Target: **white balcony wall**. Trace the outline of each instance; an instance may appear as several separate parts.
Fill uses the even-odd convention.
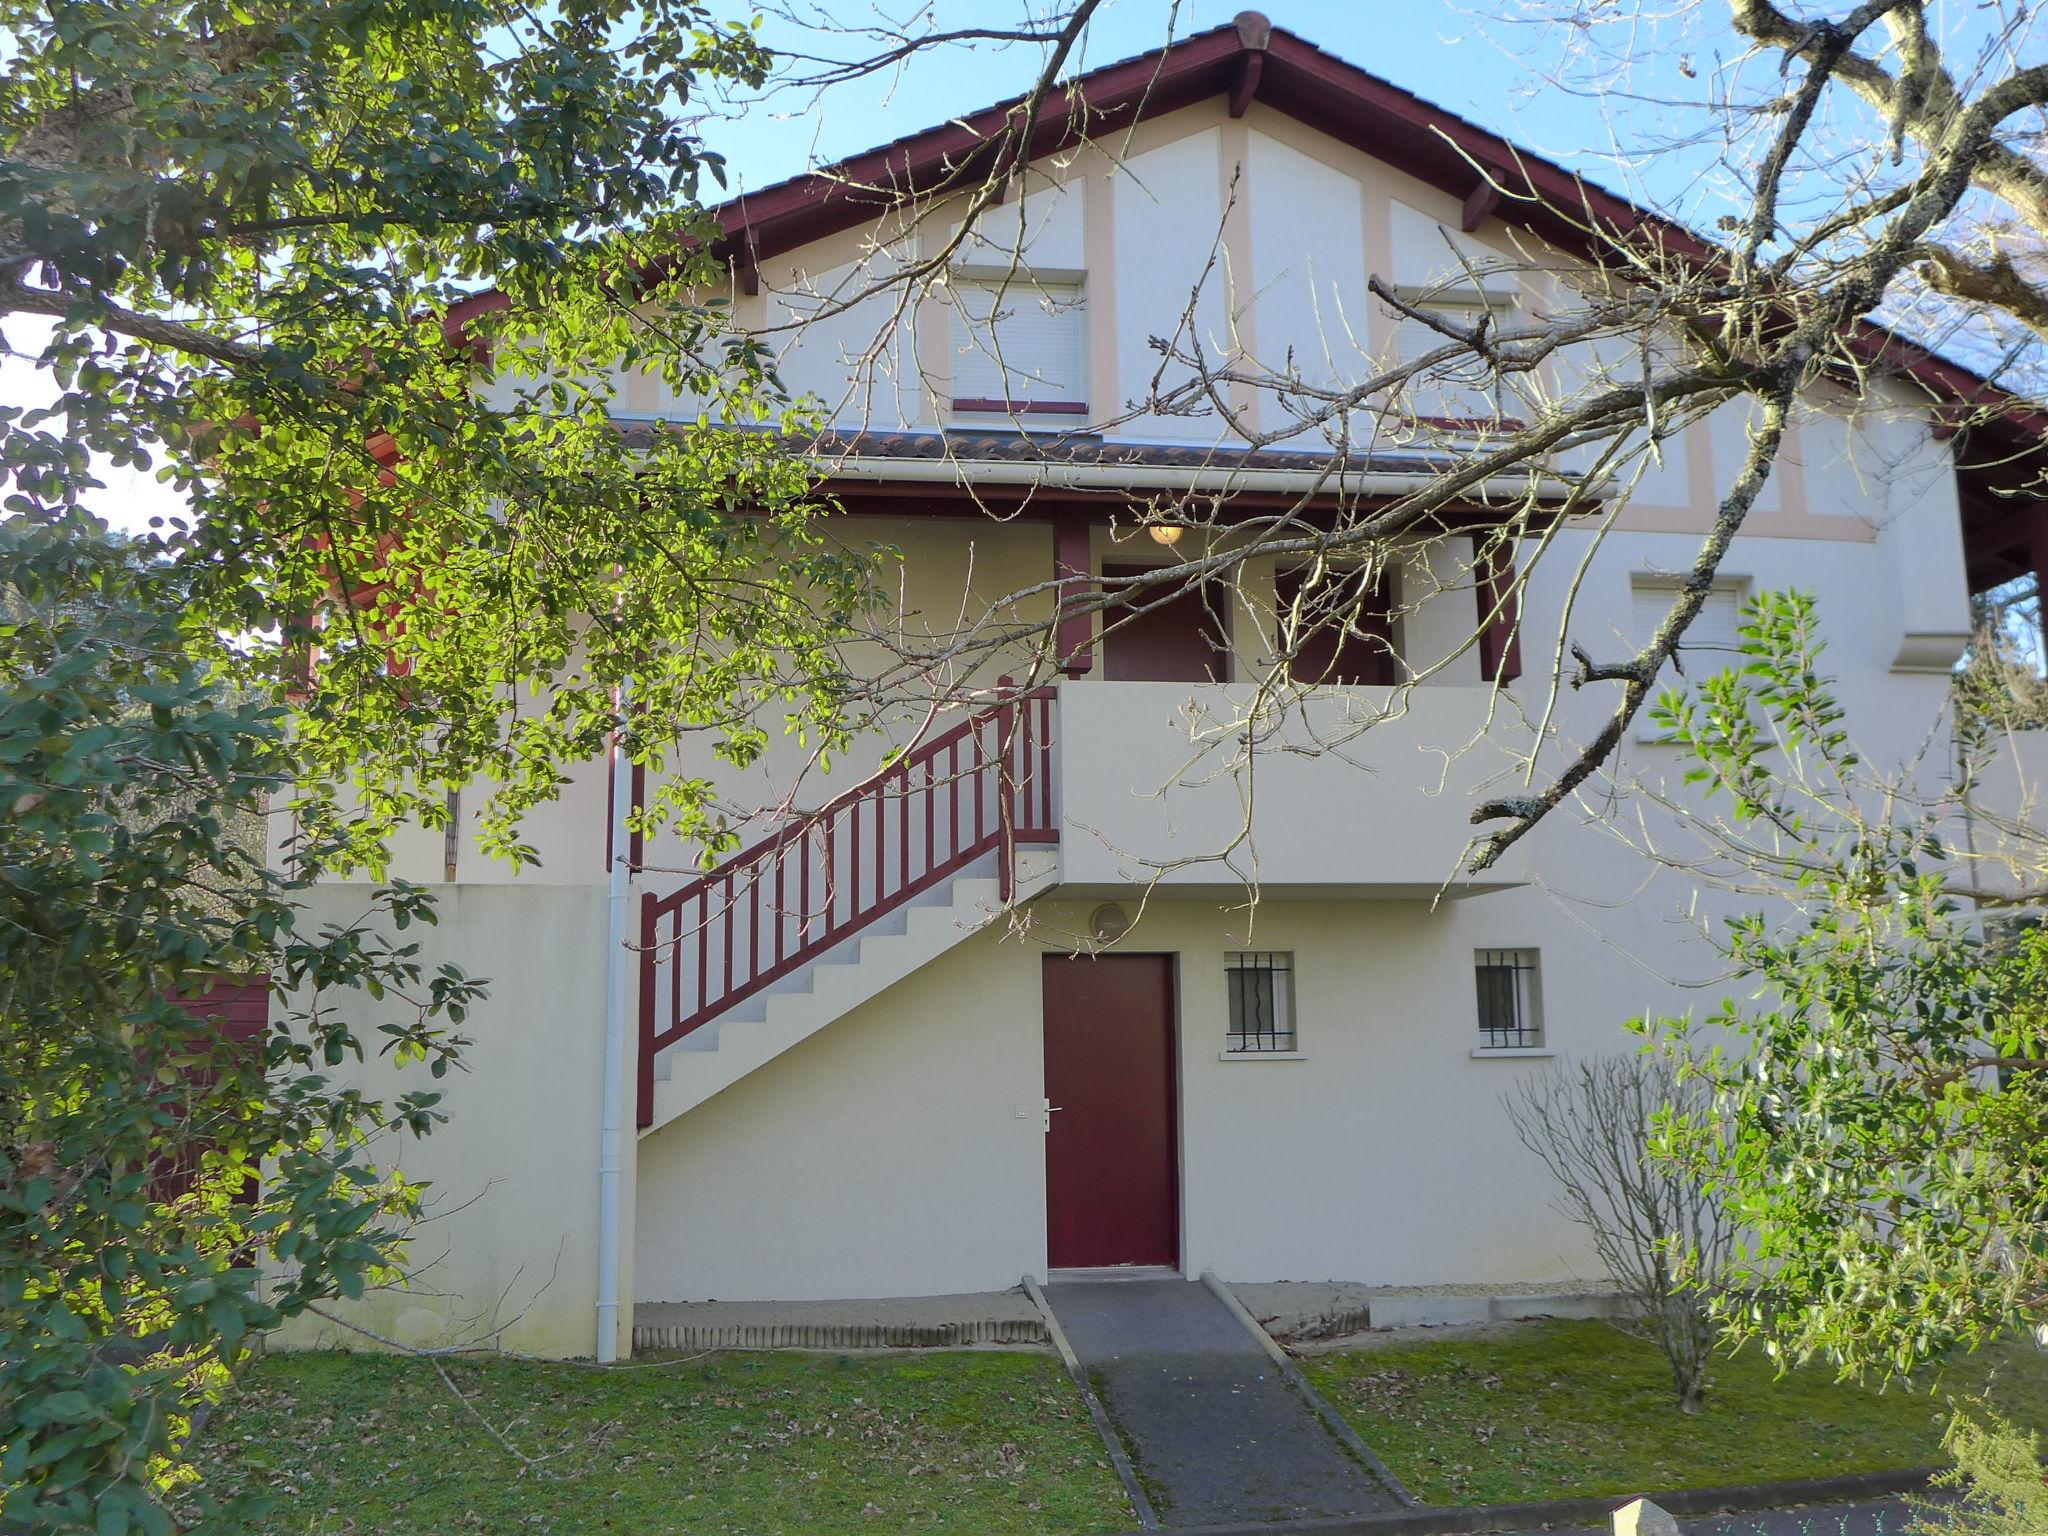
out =
[[[1257,727],[1258,747],[1247,754],[1244,721],[1257,690],[1247,685],[1104,683],[1064,685],[1060,691],[1061,880],[1067,885],[1100,890],[1158,885],[1165,891],[1370,891],[1391,896],[1428,896],[1457,876],[1472,807],[1511,764],[1490,724],[1510,735],[1511,720],[1490,721],[1491,690],[1473,687],[1327,689]],[[1519,878],[1512,864],[1484,882],[1493,887]]]

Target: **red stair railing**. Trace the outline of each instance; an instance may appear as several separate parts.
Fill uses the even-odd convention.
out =
[[[670,895],[643,894],[641,909],[638,1123],[645,1128],[653,1119],[653,1062],[658,1053],[738,1003],[822,955],[921,892],[994,852],[1003,900],[1013,893],[1017,845],[1055,843],[1052,758],[1055,689],[1010,693],[919,745],[824,807],[794,819]]]

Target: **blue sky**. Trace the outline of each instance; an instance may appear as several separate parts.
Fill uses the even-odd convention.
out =
[[[1614,156],[1612,115],[1633,137],[1654,138],[1667,114],[1614,100],[1598,101],[1545,85],[1546,68],[1557,60],[1559,29],[1501,21],[1513,0],[1265,0],[1268,18],[1325,50],[1618,190],[1647,195],[1683,215],[1701,163],[1624,165]],[[781,96],[737,122],[708,125],[709,143],[728,156],[737,186],[757,188],[802,171],[809,161],[842,157],[1023,92],[1041,67],[1038,50],[1029,46],[951,48],[919,56],[888,77],[833,88],[822,100]],[[1158,46],[1168,35],[1183,36],[1227,23],[1244,5],[1208,0],[1108,0],[1093,24],[1078,65],[1093,68]],[[1640,84],[1659,93],[1696,95],[1702,87],[1678,74],[1679,59],[1739,51],[1732,36],[1694,37],[1695,26],[1683,21],[1645,25]],[[994,25],[1020,8],[1008,0],[927,0],[938,27]],[[768,40],[846,56],[859,52],[860,39],[836,38],[775,22],[763,28]],[[848,24],[877,15],[877,5],[828,1]],[[1619,8],[1645,12],[1671,7],[1647,3]]]
[[[1748,45],[1727,26],[1728,0],[1619,0],[1585,5],[1602,23],[1580,31],[1553,20],[1572,0],[1263,0],[1268,18],[1319,47],[1621,193],[1710,232],[1716,218],[1741,201],[1718,162],[1714,140],[1727,119],[1703,105],[1720,90],[1745,98],[1779,89],[1775,58],[1743,61]],[[737,187],[755,188],[1022,93],[1041,68],[1038,48],[1021,45],[948,48],[916,56],[892,75],[834,88],[822,99],[781,96],[748,111],[742,121],[707,124],[707,142],[728,156]],[[1073,67],[1084,70],[1147,51],[1165,40],[1226,24],[1244,5],[1232,0],[1106,0]],[[825,8],[847,27],[888,15],[924,15],[935,29],[1012,24],[1019,13],[1044,13],[1049,0],[776,0],[804,16]],[[2000,11],[1977,0],[1934,0],[1931,20],[1964,87],[1993,42]],[[763,27],[768,42],[838,56],[858,56],[862,39],[832,36],[776,18]],[[1876,125],[1854,99],[1834,91],[1813,142],[1828,145],[1831,115],[1865,149]],[[1801,0],[1789,8],[1801,15],[1844,14],[1852,0]],[[1625,55],[1630,62],[1625,82],[1596,62]],[[2047,56],[2040,39],[2023,39],[2021,54]],[[2011,60],[1992,57],[1994,73],[2007,73]],[[1832,195],[1809,181],[1819,200],[1832,206]],[[727,14],[743,15],[747,7],[733,0]]]

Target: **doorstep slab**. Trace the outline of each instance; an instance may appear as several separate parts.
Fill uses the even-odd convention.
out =
[[[785,1349],[952,1348],[982,1346],[1044,1346],[1049,1340],[1041,1314],[1021,1288],[1006,1291],[921,1297],[808,1301],[637,1303],[634,1310],[633,1345],[635,1351],[710,1349]]]

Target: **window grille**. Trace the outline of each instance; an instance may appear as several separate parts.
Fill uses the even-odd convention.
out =
[[[1481,1045],[1487,1049],[1539,1048],[1542,1043],[1537,954],[1534,950],[1478,950],[1475,969]]]
[[[1293,985],[1293,955],[1285,952],[1235,952],[1226,957],[1226,973],[1229,995],[1229,1030],[1226,1049],[1234,1053],[1293,1052],[1296,1048]]]

